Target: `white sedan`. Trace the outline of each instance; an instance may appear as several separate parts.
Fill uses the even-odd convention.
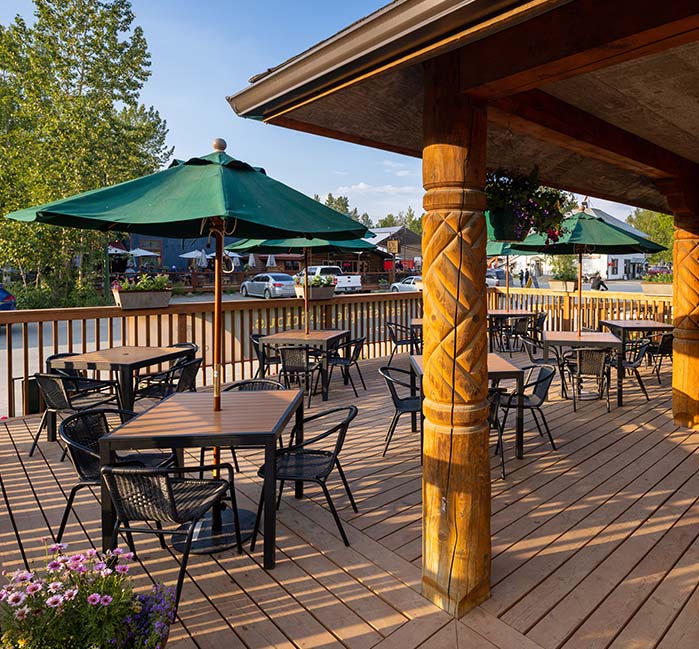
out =
[[[391,283],[390,290],[393,292],[422,291],[422,276],[409,276],[398,282]]]

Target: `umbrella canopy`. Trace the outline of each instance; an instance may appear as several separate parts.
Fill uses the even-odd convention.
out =
[[[312,249],[316,251],[335,251],[339,252],[346,251],[359,252],[377,249],[375,245],[360,238],[340,241],[331,241],[326,239],[295,237],[282,239],[242,239],[226,246],[226,250],[244,253],[253,250],[258,253],[271,253],[284,251],[289,252],[301,252],[305,249]]]
[[[127,254],[138,258],[143,257],[149,257],[160,256],[160,254],[156,252],[150,251],[140,248],[130,249]]]
[[[256,261],[253,253],[249,254],[248,265],[250,268],[254,268],[256,265]]]
[[[276,262],[275,258],[273,254],[270,254],[267,259],[266,266],[269,268],[276,266]]]
[[[125,255],[129,252],[123,249],[122,249],[115,246],[109,245],[107,251],[109,255]]]
[[[110,187],[90,191],[50,203],[7,214],[8,218],[24,222],[39,222],[62,226],[101,230],[112,230],[178,238],[194,238],[209,234],[216,240],[213,361],[214,367],[214,410],[220,410],[220,400],[222,321],[222,252],[224,235],[282,237],[291,235],[343,240],[349,238],[366,236],[367,229],[364,225],[269,177],[261,170],[231,157],[225,153],[226,142],[219,138],[214,141],[214,152],[208,155],[175,162],[167,169]]]
[[[189,259],[195,259],[195,260],[200,258],[202,253],[202,250],[198,249],[196,249],[179,255],[180,258]]]

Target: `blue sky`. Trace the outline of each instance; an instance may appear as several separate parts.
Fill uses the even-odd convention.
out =
[[[291,57],[386,4],[386,0],[352,0],[348,2],[309,0],[263,0],[256,2],[221,0],[131,0],[137,23],[143,27],[152,57],[152,76],[142,91],[142,103],[155,106],[167,121],[169,130],[168,144],[175,147],[175,155],[180,158],[209,153],[213,137],[224,137],[230,155],[266,169],[269,175],[309,195],[333,193],[348,196],[351,204],[375,219],[413,207],[417,213],[422,209],[421,169],[419,160],[238,118],[224,98],[245,87],[250,77]],[[29,20],[34,10],[30,0],[3,0],[0,4],[0,23],[8,24],[18,12]],[[632,208],[593,198],[592,204],[624,220]]]

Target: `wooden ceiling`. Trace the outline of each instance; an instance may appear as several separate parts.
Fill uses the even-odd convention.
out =
[[[675,179],[699,183],[699,7],[698,0],[571,0],[565,3],[551,2],[551,9],[463,45],[455,38],[460,57],[462,91],[489,105],[488,166],[525,169],[538,164],[542,179],[555,186],[668,213],[671,207],[659,187]],[[352,77],[350,65],[344,67],[342,79],[329,69],[323,90],[299,88],[271,97],[256,114],[240,112],[284,126],[419,157],[422,149],[423,61],[430,56],[421,50],[413,58],[408,50],[392,65],[383,60],[373,71]],[[435,39],[435,53],[445,51]]]

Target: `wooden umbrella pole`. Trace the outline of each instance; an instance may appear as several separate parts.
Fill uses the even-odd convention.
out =
[[[506,303],[507,301],[506,307],[509,308],[510,304],[510,284],[509,261],[509,255],[506,255]]]
[[[309,299],[308,268],[308,248],[304,248],[304,262],[305,266],[304,279],[304,299],[305,321],[305,334],[308,335],[310,330],[309,323]]]
[[[581,337],[582,331],[582,254],[580,251],[578,254],[578,311],[577,318],[578,322],[577,325],[578,332],[578,336]]]
[[[214,411],[221,411],[221,370],[222,348],[222,261],[224,237],[223,236],[223,223],[222,219],[218,218],[214,220],[214,224],[211,231],[215,241],[215,275],[214,298],[214,329],[213,352],[213,372],[214,394]]]

